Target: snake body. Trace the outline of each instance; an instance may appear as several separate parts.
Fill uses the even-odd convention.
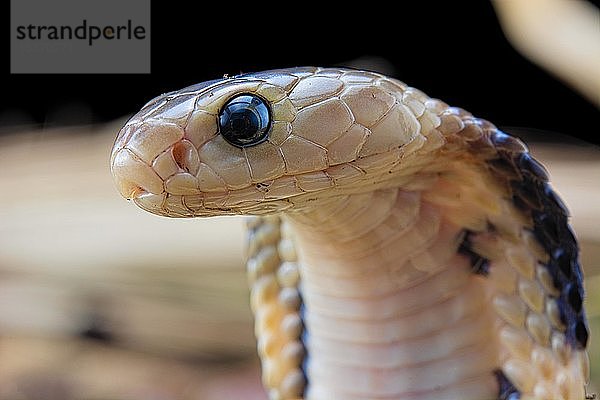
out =
[[[126,123],[118,135],[111,157],[111,168],[121,194],[149,212],[170,217],[249,215],[248,272],[264,383],[271,399],[342,400],[375,399],[534,399],[538,400],[583,399],[590,369],[587,355],[588,329],[582,304],[584,294],[576,240],[569,226],[567,209],[550,186],[545,169],[529,155],[524,143],[498,130],[494,125],[381,74],[366,71],[306,67],[247,74],[204,83],[156,97]],[[223,109],[239,94],[252,95],[269,108],[268,135],[247,146],[225,136]]]

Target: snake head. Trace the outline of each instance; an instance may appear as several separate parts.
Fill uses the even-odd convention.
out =
[[[207,216],[229,214],[266,214],[295,208],[312,200],[360,188],[363,181],[373,182],[375,171],[386,172],[408,152],[420,148],[425,140],[422,135],[422,117],[425,113],[425,96],[398,81],[370,72],[342,69],[323,69],[306,67],[242,75],[203,83],[159,96],[148,103],[124,125],[117,137],[111,156],[111,170],[120,193],[147,211],[165,216],[178,217]]]

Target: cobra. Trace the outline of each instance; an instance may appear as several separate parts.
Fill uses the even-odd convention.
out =
[[[344,400],[373,399],[416,399],[579,400],[585,398],[590,363],[586,352],[588,329],[583,306],[584,293],[576,239],[569,226],[567,209],[550,186],[545,169],[531,157],[525,145],[488,122],[427,95],[399,81],[374,72],[306,67],[246,74],[203,83],[159,96],[144,106],[119,132],[111,156],[112,173],[121,194],[151,213],[171,217],[248,216],[248,271],[263,382],[271,399]]]

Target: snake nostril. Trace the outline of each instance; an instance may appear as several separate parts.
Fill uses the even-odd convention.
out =
[[[194,145],[190,142],[186,140],[183,140],[173,145],[171,152],[174,160],[180,169],[193,175],[197,175],[199,168],[199,158],[198,153]]]

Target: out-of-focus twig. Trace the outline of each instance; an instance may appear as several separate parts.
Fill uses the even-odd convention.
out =
[[[505,34],[514,47],[533,62],[548,70],[573,87],[595,104],[600,107],[600,10],[586,0],[494,0],[493,3]]]

